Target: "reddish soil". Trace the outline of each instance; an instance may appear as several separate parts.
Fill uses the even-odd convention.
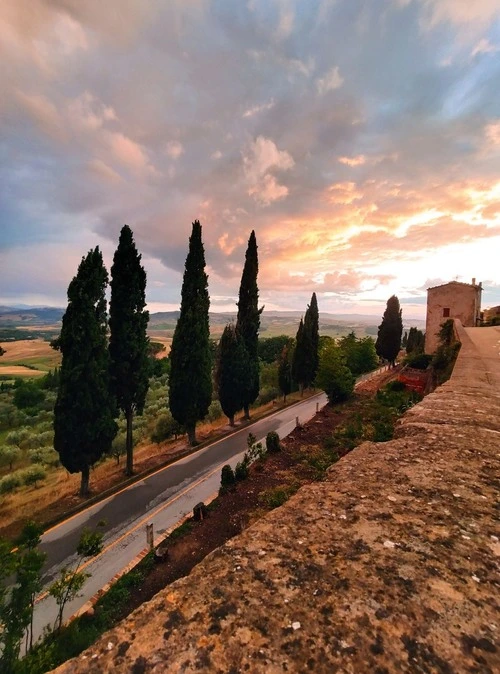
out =
[[[378,389],[397,376],[398,368],[385,373],[359,386],[353,399],[344,405],[327,406],[307,424],[293,431],[282,443],[282,451],[268,456],[264,462],[257,462],[251,466],[249,477],[217,499],[209,509],[208,516],[200,522],[189,519],[190,527],[188,533],[168,543],[169,557],[167,561],[156,564],[144,579],[139,588],[133,589],[122,618],[142,603],[152,598],[158,591],[177,579],[184,576],[209,553],[237,534],[271,509],[261,494],[278,487],[290,487],[292,491],[318,477],[317,473],[303,458],[307,447],[322,446],[324,442],[339,426],[344,424],[357,412],[361,413]],[[340,451],[340,457],[350,450]]]

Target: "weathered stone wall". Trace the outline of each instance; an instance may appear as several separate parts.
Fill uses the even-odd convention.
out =
[[[205,559],[188,577],[173,584],[140,608],[76,660],[59,668],[60,674],[216,672],[315,673],[389,674],[394,672],[491,673],[500,671],[497,557],[500,553],[499,531],[495,501],[498,497],[500,438],[500,392],[487,364],[459,325],[462,346],[452,379],[406,414],[393,441],[386,443],[364,443],[334,466],[325,482],[304,487],[288,502]]]
[[[476,326],[480,314],[481,298],[481,286],[455,282],[450,283],[428,289],[427,302],[425,346],[425,353],[434,354],[439,344],[437,334],[442,323],[448,319],[442,314],[445,308],[449,309],[449,318],[461,320],[462,325],[471,327]]]

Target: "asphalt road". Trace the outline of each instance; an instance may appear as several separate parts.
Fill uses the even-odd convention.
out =
[[[81,595],[66,606],[65,618],[72,616],[146,548],[146,524],[153,524],[155,544],[187,515],[198,502],[208,500],[216,494],[220,485],[220,470],[226,462],[234,467],[246,450],[246,441],[250,431],[261,442],[269,431],[276,431],[282,439],[295,428],[298,419],[301,424],[309,420],[328,402],[325,393],[318,394],[271,415],[206,446],[141,480],[50,529],[44,534],[40,548],[48,555],[44,571],[44,584],[46,588],[57,575],[61,568],[75,561],[77,543],[84,528],[96,528],[99,522],[106,523],[99,529],[104,533],[102,553],[86,563],[85,570],[91,575],[85,584]],[[52,598],[43,593],[35,608],[34,623],[34,640],[42,634],[45,626],[54,623],[57,613],[57,606]],[[361,381],[378,373],[378,371],[357,379]]]
[[[98,523],[104,521],[104,550],[97,558],[90,560],[85,569],[92,575],[86,582],[81,595],[67,606],[64,617],[69,617],[77,611],[146,547],[146,524],[153,523],[154,538],[158,539],[177,524],[198,502],[207,500],[216,493],[220,485],[220,471],[223,464],[230,463],[233,467],[245,452],[248,433],[252,432],[258,441],[263,440],[269,431],[274,430],[283,438],[291,432],[296,425],[297,416],[301,423],[311,419],[328,400],[323,392],[275,413],[181,459],[52,528],[44,534],[40,548],[48,555],[44,571],[44,583],[46,588],[57,575],[62,566],[70,564],[75,560],[75,551],[82,529],[97,527]],[[57,612],[55,602],[49,595],[36,604],[34,620],[34,639],[42,634],[45,625],[54,623]]]

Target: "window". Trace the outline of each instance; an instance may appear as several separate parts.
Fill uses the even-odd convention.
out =
[[[443,308],[443,317],[446,318],[450,317],[450,308]]]

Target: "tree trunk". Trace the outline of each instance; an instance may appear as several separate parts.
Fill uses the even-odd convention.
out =
[[[233,427],[235,425],[234,418],[234,414],[229,416],[228,415],[229,425]]]
[[[243,418],[246,420],[250,420],[249,405],[247,404],[248,405],[244,405],[244,414]]]
[[[186,431],[188,439],[189,445],[193,446],[197,445],[196,433],[196,429],[195,424],[191,424],[193,425],[186,425]]]
[[[133,438],[132,433],[133,411],[131,408],[126,411],[126,420],[127,424],[126,435],[126,465],[125,474],[129,476],[133,475]]]
[[[81,478],[80,497],[87,497],[89,494],[89,480],[90,470],[88,465],[83,467],[81,474]]]

